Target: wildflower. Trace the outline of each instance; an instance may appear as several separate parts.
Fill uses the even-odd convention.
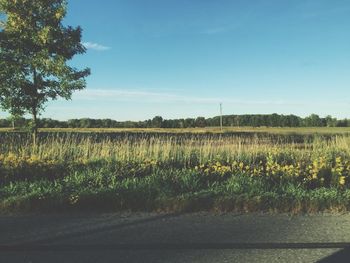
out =
[[[339,183],[340,185],[344,185],[345,183],[345,176],[340,176],[339,179]]]

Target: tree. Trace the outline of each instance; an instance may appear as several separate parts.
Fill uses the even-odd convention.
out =
[[[67,6],[66,0],[0,0],[0,44],[0,106],[5,110],[11,110],[28,113],[32,115],[33,142],[36,143],[38,124],[37,117],[44,108],[45,102],[61,97],[65,99],[70,99],[73,91],[85,88],[86,84],[85,79],[90,73],[90,69],[79,70],[68,65],[67,62],[72,59],[74,55],[85,53],[86,49],[81,43],[81,35],[82,29],[79,27],[63,26],[62,21],[66,14]]]
[[[155,128],[161,128],[163,123],[163,118],[160,116],[155,116],[152,120],[152,127]]]
[[[195,126],[198,127],[205,127],[206,125],[206,121],[204,117],[197,117],[195,121]]]
[[[191,128],[195,126],[195,119],[191,118],[187,118],[184,120],[184,124],[185,128]]]
[[[316,114],[311,114],[311,115],[307,117],[306,116],[304,120],[306,128],[307,127],[318,127],[323,126],[322,123],[322,119]]]
[[[22,118],[23,114],[24,113],[20,111],[18,112],[17,113],[16,109],[12,109],[14,110],[10,110],[10,115],[9,120],[12,124],[12,129],[15,130],[16,128],[16,122],[20,120]]]
[[[333,116],[327,115],[325,118],[326,126],[329,127],[335,127],[337,124],[337,119],[332,117]]]
[[[23,116],[24,115],[24,111],[20,108],[16,106],[17,104],[15,100],[14,101],[12,97],[8,97],[7,99],[3,101],[3,105],[6,105],[6,109],[7,108],[10,115],[9,119],[12,124],[12,129],[15,130],[15,125],[16,121],[20,120]]]

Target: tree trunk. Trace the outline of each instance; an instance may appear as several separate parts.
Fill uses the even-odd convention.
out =
[[[32,128],[33,144],[35,147],[37,143],[38,130],[37,119],[37,113],[36,109],[33,108],[32,111],[32,116],[33,120],[31,121],[33,121]]]
[[[33,144],[35,147],[37,143],[38,128],[37,121],[37,82],[37,73],[35,67],[33,70],[33,93],[32,112],[32,122],[33,120],[32,126]]]

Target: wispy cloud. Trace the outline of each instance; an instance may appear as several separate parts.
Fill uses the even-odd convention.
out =
[[[111,49],[111,47],[105,46],[97,43],[89,42],[83,42],[85,43],[81,43],[88,49],[99,51],[105,51]]]
[[[302,106],[304,103],[281,100],[254,100],[236,99],[221,97],[211,97],[189,96],[181,95],[170,93],[157,92],[141,90],[115,89],[88,89],[75,93],[74,100],[105,101],[118,101],[162,103],[182,103],[209,104],[217,104],[221,102],[229,104],[246,105],[285,105]]]

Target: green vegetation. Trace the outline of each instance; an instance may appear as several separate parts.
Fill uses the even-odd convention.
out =
[[[206,133],[202,134],[127,133],[111,135],[107,133],[94,134],[86,133],[46,133],[41,139],[39,144],[34,147],[26,134],[2,133],[0,137],[0,211],[21,211],[82,209],[87,210],[151,210],[182,211],[205,210],[232,211],[262,211],[308,212],[328,210],[333,211],[350,210],[350,135],[307,135],[251,133],[247,135]]]
[[[90,69],[79,70],[67,64],[76,54],[84,54],[86,50],[81,41],[81,28],[62,25],[67,9],[67,0],[38,0],[34,1],[22,0],[0,0],[0,107],[9,112],[14,119],[26,113],[31,114],[32,118],[31,126],[35,142],[37,135],[38,122],[37,117],[43,109],[46,101],[59,98],[70,99],[73,91],[85,88],[85,77],[90,74]]]
[[[178,128],[176,129],[191,128],[216,127],[220,126],[220,117],[206,118],[202,117],[181,119],[164,119],[159,116],[157,116],[152,119],[141,121],[118,121],[110,119],[93,119],[87,118],[77,119],[73,119],[66,121],[60,121],[46,118],[38,120],[38,127],[43,128],[99,128]],[[337,119],[330,116],[322,118],[315,114],[303,118],[293,115],[265,114],[252,114],[248,115],[227,115],[223,116],[223,126],[226,127],[296,127],[350,127],[350,120],[346,119]],[[22,118],[16,118],[16,127],[27,127],[30,121]],[[8,127],[12,127],[12,119],[0,119],[0,127],[4,128]]]
[[[79,70],[68,65],[69,61],[77,54],[83,54],[86,50],[81,41],[81,27],[73,28],[62,23],[67,11],[67,0],[0,0],[0,107],[11,115],[10,119],[0,119],[0,167],[0,212],[71,209],[113,209],[191,211],[196,210],[245,211],[264,210],[296,212],[331,210],[339,211],[350,210],[350,129],[341,127],[350,127],[350,120],[338,120],[329,116],[322,118],[315,114],[303,118],[293,115],[223,115],[223,130],[219,130],[220,117],[206,118],[202,117],[170,120],[157,116],[152,119],[138,122],[120,122],[113,120],[76,119],[65,121],[37,118],[47,101],[59,98],[70,99],[73,91],[85,88],[85,79],[90,73],[89,69]],[[36,143],[38,128],[41,128],[40,141]],[[24,114],[32,115],[32,121],[23,118]],[[27,133],[30,129],[33,133],[33,141]],[[289,127],[283,129],[265,127]],[[18,128],[19,132],[9,132]]]

